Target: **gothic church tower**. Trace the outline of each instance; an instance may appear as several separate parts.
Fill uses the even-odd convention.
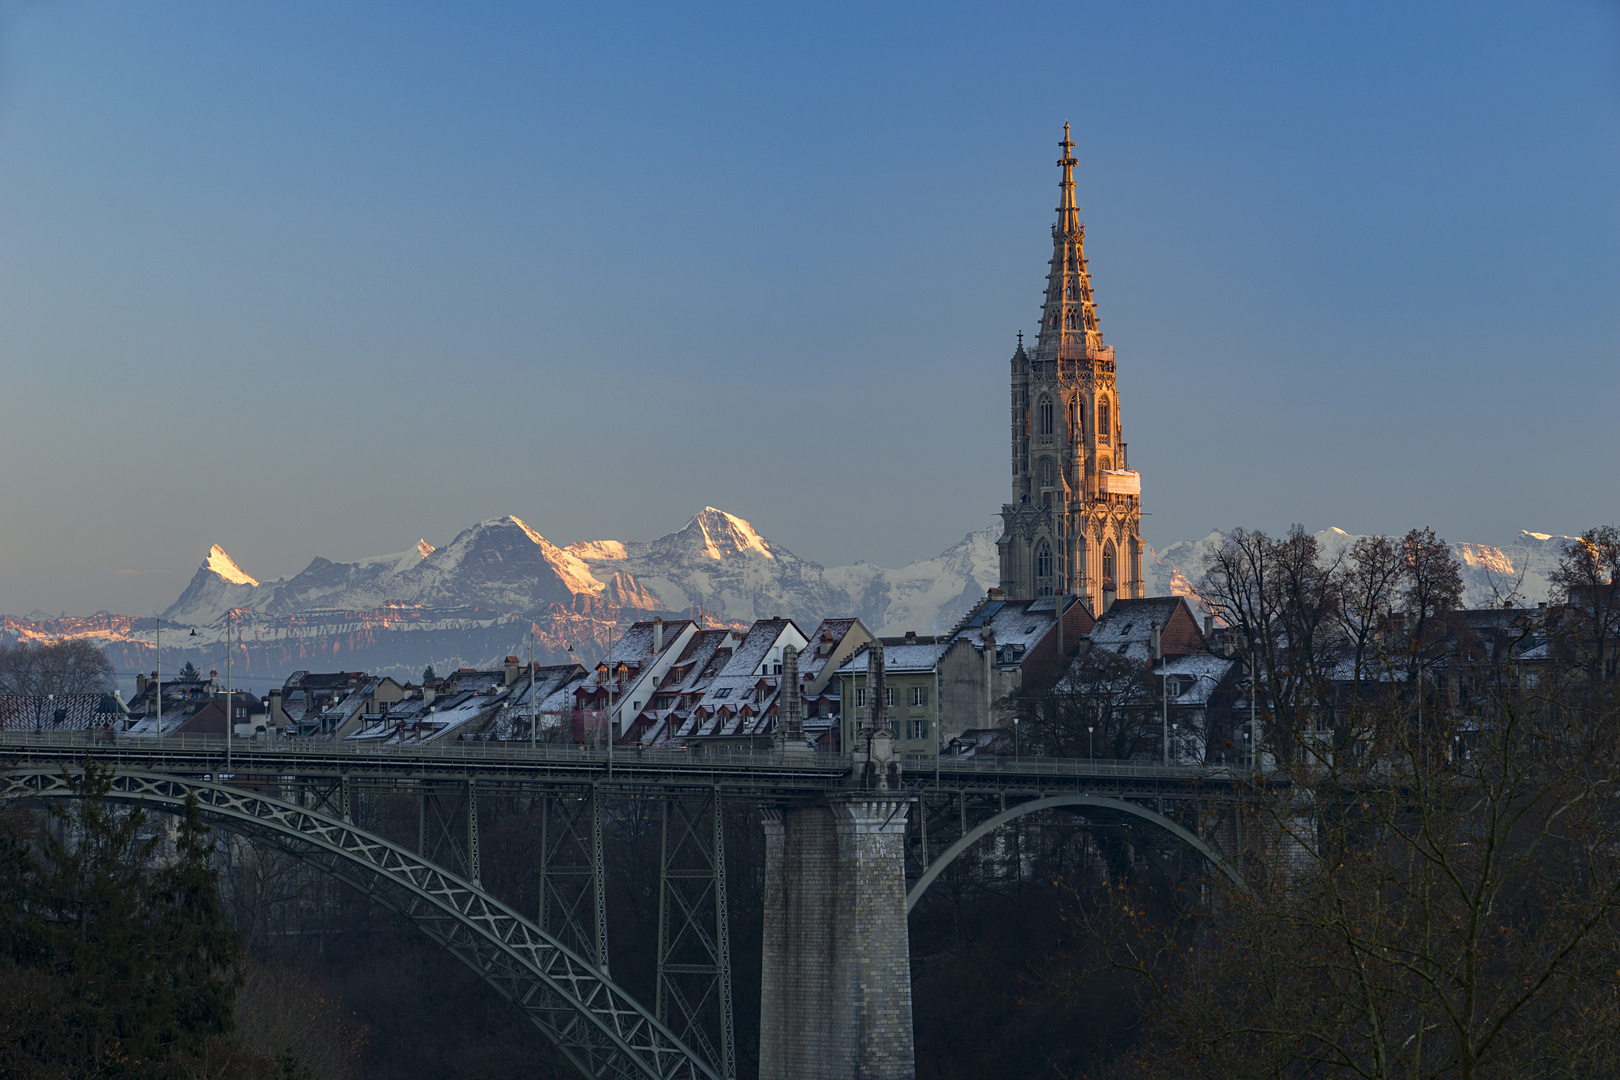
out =
[[[1026,600],[1049,595],[1078,595],[1093,613],[1100,614],[1118,597],[1142,597],[1139,474],[1128,467],[1115,374],[1115,356],[1099,329],[1083,245],[1085,231],[1075,199],[1073,143],[1065,123],[1058,217],[1039,335],[1032,354],[1025,349],[1021,333],[1011,364],[1012,501],[1003,506],[1004,531],[998,542],[1001,586],[1008,600]]]

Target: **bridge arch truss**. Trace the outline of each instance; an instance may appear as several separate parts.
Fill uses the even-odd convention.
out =
[[[584,1076],[644,1080],[719,1080],[712,1068],[600,970],[480,888],[412,852],[342,820],[259,793],[203,779],[144,771],[114,772],[106,799],[175,813],[183,810],[188,796],[196,795],[203,818],[221,829],[268,844],[352,886],[405,917],[475,971],[498,992],[519,1007]],[[7,768],[0,776],[0,799],[83,797],[70,780],[82,778],[83,767],[43,764]]]
[[[1201,837],[1169,817],[1130,800],[1112,796],[1084,793],[1067,793],[1035,797],[1007,806],[970,828],[966,828],[957,839],[931,860],[907,890],[906,911],[910,913],[933,882],[960,856],[978,842],[1018,818],[1043,811],[1062,808],[1095,808],[1129,816],[1166,831],[1199,855],[1241,890],[1246,888],[1245,882],[1236,868]]]

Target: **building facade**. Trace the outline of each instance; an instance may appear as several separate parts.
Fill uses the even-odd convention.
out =
[[[1080,595],[1089,610],[1101,615],[1116,598],[1143,596],[1140,476],[1128,466],[1117,387],[1114,349],[1102,342],[1083,244],[1085,231],[1075,198],[1073,143],[1065,124],[1058,217],[1040,330],[1032,353],[1021,338],[1011,362],[1012,501],[1003,506],[1004,533],[998,542],[1001,587],[1008,602],[1047,596]]]

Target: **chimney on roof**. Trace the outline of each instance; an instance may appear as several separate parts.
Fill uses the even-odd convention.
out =
[[[905,644],[917,644],[917,633],[913,630],[909,630],[905,632]]]
[[[1152,620],[1150,634],[1150,642],[1153,659],[1157,661],[1162,660],[1162,635],[1158,620]]]
[[[138,698],[144,694],[147,686],[147,676],[143,673],[137,673],[135,684],[135,693]]]
[[[661,652],[663,647],[663,635],[664,623],[661,616],[655,616],[652,622],[653,648],[655,653]]]
[[[519,661],[517,657],[512,655],[505,656],[504,675],[504,684],[510,686],[517,680],[519,669]]]
[[[1203,632],[1207,643],[1209,639],[1213,637],[1214,630],[1213,615],[1205,614],[1203,621]]]

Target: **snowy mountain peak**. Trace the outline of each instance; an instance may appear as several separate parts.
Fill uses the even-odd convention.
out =
[[[483,523],[487,525],[499,525],[509,522],[517,526],[533,542],[538,545],[546,543],[545,539],[541,534],[526,523],[514,515],[507,515],[506,517]]]
[[[436,548],[424,539],[419,539],[416,548],[422,558],[426,558],[434,552]]]
[[[690,547],[697,547],[705,557],[719,560],[733,554],[753,552],[768,558],[776,558],[769,544],[746,520],[715,508],[707,506],[674,536],[681,538]]]
[[[260,583],[241,569],[219,544],[213,544],[210,549],[208,557],[204,565],[210,571],[232,585],[241,585],[256,586]]]

